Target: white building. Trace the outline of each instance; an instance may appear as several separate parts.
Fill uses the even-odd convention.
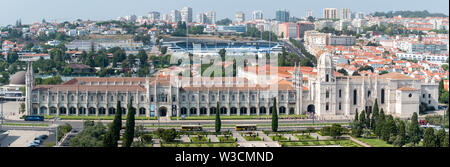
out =
[[[324,8],[323,11],[323,18],[326,19],[337,19],[338,17],[338,12],[336,11],[339,11],[335,8]]]
[[[255,10],[257,11],[253,11],[252,14],[252,20],[262,20],[263,18],[263,12],[260,10]]]
[[[340,13],[340,19],[343,20],[351,20],[351,12],[349,8],[341,8]]]
[[[188,23],[191,23],[193,20],[193,12],[192,8],[188,7],[184,7],[180,10],[181,16],[181,21]]]
[[[237,12],[235,14],[235,19],[236,23],[244,23],[245,21],[245,13],[241,11]]]
[[[290,114],[288,115],[314,113],[321,118],[353,118],[355,111],[372,110],[375,100],[384,112],[399,117],[410,117],[414,112],[419,113],[419,104],[424,103],[431,107],[437,108],[438,90],[438,83],[423,83],[418,80],[399,73],[391,73],[379,76],[335,76],[335,68],[331,54],[325,53],[319,57],[317,67],[314,74],[308,74],[308,79],[304,80],[303,74],[299,67],[294,67],[292,71],[293,80],[283,80],[267,83],[277,85],[279,89],[269,90],[258,84],[252,86],[248,83],[255,83],[247,78],[219,78],[215,80],[203,78],[174,81],[167,77],[137,78],[99,78],[93,77],[75,78],[61,85],[42,85],[34,86],[34,79],[30,65],[26,76],[27,114],[56,115],[72,115],[76,116],[87,115],[112,115],[117,111],[116,102],[121,101],[122,106],[121,111],[125,113],[129,100],[133,101],[132,107],[135,108],[138,116],[153,116],[157,115],[164,117],[185,115],[190,116],[213,115],[216,111],[223,115],[271,115],[273,101],[271,97],[276,97],[279,115]],[[218,102],[220,106],[219,110],[215,108]]]
[[[170,22],[174,23],[178,23],[177,22],[181,21],[181,13],[177,10],[171,10],[170,15]]]

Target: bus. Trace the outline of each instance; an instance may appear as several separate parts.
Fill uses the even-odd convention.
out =
[[[182,125],[181,128],[182,131],[202,131],[202,126],[200,125]]]
[[[242,124],[240,125],[235,125],[235,130],[238,131],[255,131],[257,129],[255,124]]]
[[[32,116],[24,116],[24,120],[27,121],[44,121],[44,116],[34,115],[30,115]]]

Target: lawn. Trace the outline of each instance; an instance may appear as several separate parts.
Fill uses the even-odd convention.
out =
[[[161,144],[161,147],[237,147],[237,144],[235,143],[165,143]]]
[[[231,136],[218,136],[219,141],[222,142],[235,142],[235,139]]]
[[[246,141],[262,141],[263,139],[258,136],[253,136],[255,135],[250,136],[246,135],[248,136],[243,136]]]
[[[289,139],[282,135],[277,135],[273,136],[268,136],[274,141],[288,141]]]
[[[358,140],[374,147],[393,147],[393,145],[391,144],[389,144],[382,140],[377,138],[357,138],[357,140]]]
[[[297,140],[314,140],[317,138],[315,138],[310,135],[293,135],[297,138],[299,139]]]
[[[286,142],[280,142],[283,147],[302,146],[314,146],[331,145],[339,145],[343,147],[361,147],[361,146],[349,140],[320,140],[318,141],[304,141]]]
[[[37,123],[33,124],[21,123],[5,123],[2,125],[7,126],[37,126],[48,127],[48,124],[35,124]]]
[[[191,142],[209,142],[209,138],[208,138],[204,136],[199,135],[201,136],[196,136],[190,137]]]

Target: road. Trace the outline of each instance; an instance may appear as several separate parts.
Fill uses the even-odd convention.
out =
[[[284,41],[282,41],[284,45],[284,46],[288,52],[292,52],[296,54],[302,58],[304,58],[304,55],[302,54],[300,49],[292,45],[290,41],[288,40]]]

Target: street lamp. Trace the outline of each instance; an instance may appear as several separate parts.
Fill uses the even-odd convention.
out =
[[[56,133],[55,131],[55,147],[58,147],[58,124],[57,123],[58,117],[57,116],[54,118],[54,122],[56,126],[55,129]]]
[[[0,129],[1,130],[3,123],[3,116],[4,118],[3,114],[4,116],[3,107],[3,98],[0,98],[1,108],[1,116],[0,114],[1,118]]]

